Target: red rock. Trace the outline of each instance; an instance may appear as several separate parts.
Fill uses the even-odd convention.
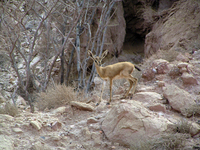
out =
[[[161,104],[154,104],[156,105],[149,106],[149,109],[152,111],[160,112],[164,112],[165,113],[166,112],[166,108],[165,105]]]
[[[55,131],[59,129],[61,129],[62,125],[60,122],[56,121],[53,123],[52,122],[52,126],[51,126],[54,131],[55,129]]]
[[[196,84],[197,86],[198,82],[197,79],[192,75],[186,72],[184,72],[181,77],[183,81],[184,84]]]

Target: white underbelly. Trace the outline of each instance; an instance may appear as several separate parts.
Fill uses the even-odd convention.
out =
[[[114,77],[113,80],[116,79],[122,79],[125,78],[120,76],[120,75],[118,75]],[[110,79],[107,77],[103,78],[102,79],[107,81],[108,80]]]

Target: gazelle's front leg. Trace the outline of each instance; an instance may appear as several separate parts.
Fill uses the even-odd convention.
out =
[[[112,96],[112,87],[113,79],[110,79],[110,99],[108,103],[107,104],[108,106],[111,102]]]
[[[101,95],[99,101],[96,105],[97,107],[99,105],[102,99],[102,97],[104,89],[106,82],[104,79],[103,82],[101,90]]]

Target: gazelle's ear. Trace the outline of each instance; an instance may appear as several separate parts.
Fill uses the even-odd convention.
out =
[[[89,50],[88,49],[88,54],[93,61],[95,61],[95,59],[91,51]]]
[[[101,56],[102,59],[105,58],[108,53],[108,50],[106,50]]]
[[[88,51],[88,55],[92,58],[93,58],[93,55],[91,51],[89,49]]]

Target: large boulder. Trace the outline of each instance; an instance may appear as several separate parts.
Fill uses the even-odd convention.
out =
[[[195,106],[196,105],[194,97],[189,93],[186,91],[180,88],[173,84],[166,84],[164,88],[163,89],[163,93],[164,97],[168,100],[170,105],[171,105],[173,109],[179,112],[181,112],[181,114],[188,117],[192,115],[193,112],[192,111],[193,106]]]
[[[114,106],[113,107],[102,122],[102,129],[107,137],[107,138],[113,142],[117,142],[124,145],[130,145],[139,138],[150,136],[150,137],[155,136],[159,134],[168,130],[168,126],[174,125],[172,123],[162,116],[157,115],[157,114],[152,112],[143,106],[141,102],[133,101],[127,101]]]

